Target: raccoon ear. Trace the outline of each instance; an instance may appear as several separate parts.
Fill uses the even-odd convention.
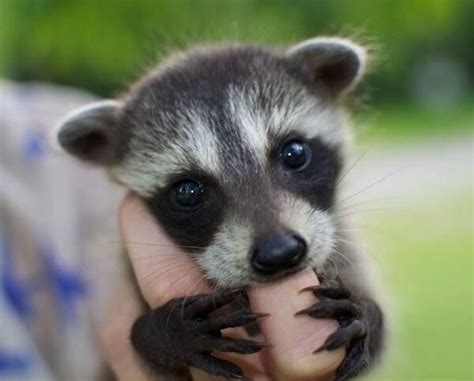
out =
[[[118,117],[123,105],[120,102],[112,100],[93,102],[68,114],[59,124],[56,129],[55,139],[57,144],[64,150],[80,159],[100,165],[109,165],[114,164],[119,160],[118,137],[119,139],[118,122]]]
[[[364,74],[367,62],[367,53],[365,48],[356,44],[349,40],[340,38],[314,38],[302,42],[294,46],[287,50],[286,56],[291,62],[299,67],[305,79],[312,87],[321,86],[328,92],[330,96],[337,97],[349,91],[354,87]]]

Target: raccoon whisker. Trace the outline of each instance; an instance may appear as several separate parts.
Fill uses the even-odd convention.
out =
[[[165,273],[169,271],[176,271],[174,270],[179,269],[182,267],[186,268],[188,264],[186,263],[180,262],[182,263],[170,264],[169,264],[166,266],[159,267],[156,271],[154,275],[158,277]]]
[[[167,269],[173,265],[175,264],[178,266],[184,265],[188,262],[184,259],[175,260],[175,258],[163,258],[165,259],[153,261],[149,264],[154,266],[155,267],[159,265],[166,264],[165,266],[162,266],[159,268],[164,270]]]
[[[352,265],[352,263],[349,258],[342,253],[338,250],[337,249],[333,249],[334,254],[337,254],[334,259],[343,259],[350,265]]]
[[[343,258],[352,266],[354,266],[354,261],[350,259],[347,255],[340,251],[336,249],[334,249],[334,252],[338,255]],[[348,241],[346,242],[350,243],[356,247],[357,247],[355,243],[353,242]]]
[[[215,283],[212,288],[213,304],[214,306],[215,304],[215,297],[218,287],[217,283],[216,285]]]
[[[115,241],[106,241],[105,243],[125,244],[138,245],[147,246],[168,247],[172,247],[190,249],[199,249],[204,250],[205,248],[206,247],[188,245],[170,244],[154,243],[142,242],[128,241],[119,240]]]
[[[350,245],[356,250],[368,251],[366,248],[359,245],[355,242],[354,242],[340,238],[338,238],[340,237],[336,238],[337,242],[339,242],[344,243]],[[347,261],[347,262],[352,264],[352,261],[345,255],[341,252],[337,251],[337,254],[344,257]]]
[[[378,211],[395,210],[400,210],[396,208],[372,208],[374,209],[369,209],[353,211],[353,212],[335,216],[336,220],[339,219],[350,216],[362,213],[374,212]]]
[[[368,190],[384,181],[388,179],[402,170],[402,168],[400,168],[372,183],[350,195],[335,203],[335,205],[338,205],[357,196],[358,195]]]
[[[173,306],[169,312],[165,323],[165,331],[166,333],[168,331],[168,327],[170,319],[173,314],[174,310],[178,307],[177,306]],[[183,304],[184,306],[184,303]]]
[[[186,277],[191,275],[192,274],[197,270],[199,270],[199,268],[194,268],[189,271],[181,277],[176,280],[175,282],[177,282]],[[165,328],[167,329],[169,323],[169,319],[172,315],[173,311],[179,306],[174,306],[170,311],[165,324]],[[185,302],[190,297],[192,293],[190,293],[183,298],[182,305],[183,310],[182,310],[181,314],[183,314]],[[201,281],[205,280],[204,276],[201,276],[201,280],[200,278],[199,281],[195,283],[195,285],[200,283]],[[174,283],[169,285],[165,292],[166,293],[169,289],[171,287],[175,284]]]
[[[359,232],[363,229],[359,228],[352,228],[342,229],[338,228],[337,231],[340,232]]]
[[[150,271],[146,275],[140,279],[140,282],[144,282],[151,277],[155,276],[160,277],[161,273],[178,268],[185,265],[187,263],[181,260],[177,261],[173,258],[165,258],[165,259],[153,261],[147,265],[150,267]],[[164,263],[167,263],[167,265],[163,266]]]
[[[168,268],[162,268],[156,269],[150,272],[144,277],[139,280],[139,283],[143,283],[144,287],[147,287],[152,283],[154,279],[158,278],[164,273],[165,273],[170,270],[175,270],[182,266],[178,265],[176,266],[168,266]]]
[[[359,246],[354,242],[344,239],[341,238],[337,236],[336,237],[337,242],[340,242],[350,244],[355,246],[355,247],[359,248]]]
[[[368,204],[373,204],[380,201],[390,200],[394,200],[398,197],[383,197],[381,198],[373,199],[357,202],[353,204],[341,206],[339,206],[339,204],[333,206],[328,209],[329,213],[331,211],[340,211],[352,208],[356,206]]]
[[[194,283],[189,289],[189,294],[185,296],[181,304],[181,316],[184,316],[184,307],[188,298],[194,294],[194,292],[202,282],[206,280],[207,279],[203,276],[201,276],[199,280]]]
[[[218,286],[217,284],[214,284],[212,288],[212,293],[215,294],[217,292]]]
[[[379,257],[374,255],[373,254],[367,247],[359,245],[355,242],[354,242],[337,237],[337,241],[352,245],[356,250],[360,250],[367,254],[375,260],[379,264],[381,264],[379,260]],[[345,255],[339,252],[338,254],[343,255]]]
[[[158,270],[162,269],[163,271],[176,264],[176,266],[183,266],[187,265],[188,262],[186,258],[176,258],[172,257],[164,258],[157,258],[150,257],[146,258],[137,258],[132,259],[132,262],[136,260],[145,259],[148,261],[146,265],[150,270]]]
[[[339,271],[337,263],[334,258],[330,256],[329,258],[328,256],[328,260],[334,268],[336,274],[334,275],[339,276]]]
[[[366,249],[357,243],[349,240],[348,240],[338,237],[336,237],[337,242],[340,242],[351,245],[355,248],[360,250],[360,249],[364,250]],[[345,255],[343,254],[341,253],[341,255]]]
[[[357,226],[352,226],[349,228],[337,228],[337,231],[340,232],[360,232],[365,230],[366,229],[375,229],[373,228],[380,230],[380,226],[377,226],[372,223],[362,222],[361,223],[357,223]]]
[[[197,271],[201,271],[202,270],[198,267],[196,267],[185,273],[180,277],[174,280],[173,284],[170,284],[168,287],[168,289],[174,286],[174,283],[176,283],[189,276]],[[203,278],[205,279],[202,275],[201,278]]]
[[[167,266],[161,267],[147,274],[147,275],[138,281],[142,282],[148,280],[149,278],[158,277],[162,274],[167,272],[171,270],[175,270],[178,269],[184,265],[184,263],[180,263],[172,265],[173,264],[171,264]],[[145,287],[149,285],[153,279],[152,278],[149,282],[145,283]]]
[[[355,161],[340,177],[336,182],[336,185],[339,185],[344,179],[356,166],[364,157],[368,152],[368,150],[364,152],[355,160]]]
[[[339,263],[343,265],[344,266],[346,266],[346,264],[351,268],[356,271],[358,270],[356,268],[350,259],[338,250],[335,249],[333,250],[334,254],[338,254],[331,259],[335,260],[339,259],[341,260]],[[344,261],[342,261],[343,259]],[[343,262],[345,261],[345,263]]]
[[[245,309],[249,307],[248,303],[246,304],[244,304],[243,300],[240,298],[235,298],[235,302],[237,303],[240,308],[241,309]]]
[[[133,260],[150,259],[154,259],[173,260],[171,259],[180,260],[188,260],[188,258],[183,255],[179,253],[160,253],[158,254],[151,255],[145,256],[131,256],[132,261]]]
[[[342,217],[347,216],[352,214],[356,214],[374,211],[378,211],[395,210],[399,210],[399,208],[393,207],[381,207],[377,208],[374,208],[360,209],[341,211],[345,213],[341,214],[339,214],[335,213],[335,217]]]
[[[376,262],[377,262],[378,267],[379,266],[383,264],[381,262],[380,259],[382,257],[374,255],[373,252],[366,247],[363,247],[362,250],[366,253]]]
[[[363,223],[363,228],[368,231],[379,234],[380,235],[391,240],[397,240],[402,239],[402,236],[397,235],[392,231],[385,229],[379,225],[377,225],[373,223],[365,223],[364,225]]]

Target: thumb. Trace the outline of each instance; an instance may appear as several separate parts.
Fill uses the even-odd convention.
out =
[[[313,354],[313,352],[323,344],[328,336],[338,328],[338,324],[335,320],[323,319],[314,319],[308,315],[295,316],[295,313],[316,303],[318,299],[310,292],[300,293],[303,288],[320,284],[313,270],[301,272],[276,282],[249,289],[249,298],[253,310],[269,312],[272,316],[259,322],[263,335],[273,345],[265,349],[263,354],[268,370],[275,381],[319,381],[331,379],[334,372],[342,361],[345,354],[344,348],[333,351],[323,351]]]

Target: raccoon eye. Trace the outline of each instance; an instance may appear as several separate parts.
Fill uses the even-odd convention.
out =
[[[195,181],[191,180],[186,180],[177,184],[174,189],[174,197],[179,206],[187,208],[194,208],[198,206],[202,203],[204,194],[204,190],[203,186],[199,183]]]
[[[304,143],[300,141],[292,140],[285,143],[281,149],[280,154],[281,159],[285,166],[290,169],[300,171],[304,169],[308,164],[311,157],[311,153],[308,146]]]

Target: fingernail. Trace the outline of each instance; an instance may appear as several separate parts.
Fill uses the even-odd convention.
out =
[[[299,293],[310,291],[315,291],[317,288],[317,286],[310,286],[306,287],[300,290]]]
[[[311,313],[311,307],[307,308],[301,310],[297,312],[296,312],[294,316],[304,315],[309,314],[310,311]]]
[[[272,347],[273,345],[273,344],[266,342],[258,342],[258,345],[262,347],[262,348],[267,347]]]
[[[316,354],[324,350],[326,350],[326,345],[324,344],[318,348],[312,352],[314,353],[312,354]]]
[[[271,314],[269,313],[252,313],[253,316],[257,319],[259,318],[271,316]]]

